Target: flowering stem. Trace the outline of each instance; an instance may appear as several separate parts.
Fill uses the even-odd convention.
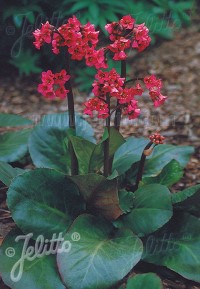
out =
[[[109,151],[110,135],[110,98],[108,94],[106,96],[106,102],[108,105],[109,112],[108,110],[109,115],[106,119],[106,127],[108,131],[108,138],[105,140],[104,145],[104,176],[107,177],[109,175],[111,167],[110,166]]]
[[[68,102],[69,120],[69,127],[75,131],[76,131],[75,115],[74,104],[74,98],[71,83],[71,81],[68,81],[65,86],[66,86],[66,89],[69,90],[67,100],[68,98]],[[75,153],[71,142],[69,140],[69,148],[71,160],[71,174],[73,175],[77,175],[78,173],[78,163],[77,158]],[[70,73],[70,66],[69,59],[70,61],[69,53],[67,56],[66,69],[68,73],[69,75]]]
[[[115,114],[114,124],[115,128],[119,131],[120,127],[121,117],[121,108],[119,103],[119,99],[117,102],[117,108]],[[126,79],[126,60],[122,60],[121,63],[121,77]]]
[[[153,143],[153,142],[150,141],[146,146],[143,151],[140,161],[138,171],[136,178],[136,183],[134,189],[135,190],[137,190],[139,185],[139,183],[142,179],[142,177],[144,169],[145,161],[147,156],[151,154],[152,150],[151,148],[150,150],[150,148]]]

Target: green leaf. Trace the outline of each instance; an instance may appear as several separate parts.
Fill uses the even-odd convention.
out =
[[[120,208],[119,203],[117,183],[117,179],[109,180],[103,176],[96,174],[88,174],[86,175],[79,175],[70,177],[79,188],[80,192],[84,198],[87,204],[87,209],[93,214],[104,216],[107,220],[114,220],[118,218],[123,213]]]
[[[90,215],[82,215],[76,219],[65,236],[63,241],[71,240],[71,237],[75,232],[79,234],[81,240],[73,242],[69,253],[57,253],[57,259],[58,269],[64,283],[68,288],[75,289],[106,289],[115,284],[120,280],[139,262],[142,252],[142,241],[129,230],[121,230],[113,231],[113,226],[106,222],[100,219]]]
[[[115,153],[113,162],[112,171],[117,170],[119,174],[120,175],[127,171],[131,166],[134,163],[140,160],[142,152],[149,141],[147,139],[141,138],[129,137],[126,141]]]
[[[139,236],[144,236],[153,232],[157,230],[165,224],[172,216],[172,211],[171,196],[169,190],[165,186],[157,184],[152,184],[141,187],[134,194],[134,206],[131,212],[127,214],[120,217],[115,223],[117,227],[127,227],[131,229]]]
[[[155,177],[147,177],[142,179],[142,184],[146,184],[157,183],[168,186],[169,187],[176,183],[177,182],[182,178],[183,174],[183,170],[179,163],[175,160],[172,160],[163,168],[160,174]]]
[[[33,289],[65,289],[65,287],[61,281],[58,273],[56,267],[56,260],[54,254],[45,255],[45,253],[40,256],[37,256],[37,252],[34,252],[34,244],[28,241],[30,240],[29,235],[24,236],[21,231],[15,229],[10,232],[6,237],[3,244],[0,248],[0,270],[2,278],[5,284],[11,288],[14,289],[30,288]],[[27,260],[27,248],[32,248],[33,252],[30,254],[28,254],[29,260]],[[14,256],[9,257],[9,253],[14,252]],[[30,262],[30,257],[32,259]]]
[[[26,171],[19,168],[14,168],[8,164],[4,162],[0,162],[0,180],[7,186],[9,186],[13,178],[20,174],[22,174]]]
[[[139,274],[131,278],[129,278],[127,284],[126,289],[163,289],[161,280],[156,274],[152,273],[147,273],[145,274]]]
[[[120,207],[123,211],[125,213],[126,213],[130,212],[134,205],[134,194],[131,192],[129,192],[125,190],[121,190],[118,192]]]
[[[0,113],[0,127],[12,127],[21,126],[25,126],[33,124],[34,123],[30,120],[18,115],[12,114],[10,114]]]
[[[80,1],[82,2],[78,2],[73,5],[71,9],[67,12],[67,10],[64,12],[67,13],[67,15],[78,12],[81,10],[86,9],[88,8],[89,2],[87,1]]]
[[[145,165],[144,176],[154,176],[158,174],[163,168],[163,167],[173,159],[179,162],[181,167],[184,168],[188,162],[193,152],[194,154],[194,148],[190,146],[177,146],[171,145],[165,144],[167,145],[162,145],[156,146],[151,157],[146,161]]]
[[[29,148],[30,154],[34,164],[38,167],[42,167],[53,168],[61,171],[66,173],[70,173],[70,154],[67,147],[66,143],[66,139],[68,135],[68,131],[69,127],[68,122],[68,113],[61,113],[59,114],[51,114],[44,116],[40,122],[33,130],[30,137],[29,142]],[[88,140],[94,142],[93,131],[91,125],[86,122],[83,118],[77,115],[76,118],[76,132],[77,136],[83,137]]]
[[[197,217],[200,217],[200,185],[196,185],[196,186],[191,187],[179,192],[172,194],[172,202],[174,206],[174,208],[180,210],[191,213]]]
[[[197,218],[186,213],[182,213],[175,214],[175,215],[167,225],[157,232],[149,236],[145,241],[145,249],[143,257],[145,261],[155,264],[165,266],[181,275],[186,278],[200,283],[200,220]]]
[[[98,20],[100,12],[98,4],[94,3],[95,2],[90,2],[89,6],[88,7],[88,12],[90,13],[91,19],[92,19],[96,22],[93,22],[95,25],[99,23]]]
[[[14,58],[13,58],[8,62],[10,63],[16,67],[19,71],[20,76],[21,75],[25,74],[27,76],[31,74],[32,73],[39,73],[43,70],[41,68],[37,66],[37,64],[39,61],[40,56],[36,54],[32,54],[31,50],[29,49],[28,49],[24,51],[20,51],[19,55]]]
[[[36,236],[34,238],[41,234],[46,237],[51,237],[53,233],[57,233],[64,232],[78,214],[84,210],[84,205],[83,198],[80,196],[78,188],[68,177],[61,173],[50,169],[35,169],[37,170],[30,171],[16,177],[13,181],[8,191],[7,199],[7,203],[12,215],[12,217],[21,230],[25,233],[33,232]]]
[[[91,155],[91,156],[89,164],[89,172],[95,172],[99,170],[100,170],[103,165],[104,157],[104,144],[106,140],[107,140],[109,136],[107,128],[105,128],[102,138],[98,144],[96,144]]]
[[[27,154],[28,150],[28,140],[31,130],[32,129],[24,129],[20,131],[19,131],[4,133],[5,134],[0,134],[0,161],[7,162],[14,162],[19,160],[25,156]]]
[[[106,127],[102,138],[102,139],[95,147],[92,153],[90,161],[89,168],[90,172],[97,171],[103,166],[104,156],[104,143],[107,139],[109,135],[108,134],[107,128]],[[125,140],[121,134],[113,127],[111,127],[110,129],[110,133],[109,152],[109,157],[112,158],[117,149],[124,143],[125,143]]]
[[[75,153],[78,161],[79,170],[79,174],[87,174],[89,171],[90,159],[95,147],[95,144],[90,142],[89,141],[79,137],[73,136],[71,136],[70,139],[71,142]]]

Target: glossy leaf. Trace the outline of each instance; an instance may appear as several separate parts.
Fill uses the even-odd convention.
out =
[[[103,136],[101,140],[95,147],[91,156],[89,167],[90,168],[90,172],[94,172],[95,171],[100,170],[103,165],[104,157],[104,143],[107,139],[109,135],[108,136],[108,131],[106,127]],[[125,140],[121,134],[113,127],[111,127],[110,129],[110,133],[109,152],[109,157],[112,158],[117,149],[124,143],[125,143]]]
[[[0,161],[7,162],[13,162],[18,161],[25,156],[28,152],[28,140],[31,130],[29,129],[22,129],[24,130],[11,132],[0,134]]]
[[[0,127],[10,127],[25,126],[33,124],[34,123],[30,120],[23,117],[19,115],[11,114],[0,113]]]
[[[194,148],[190,146],[178,146],[170,145],[166,144],[168,145],[160,145],[156,147],[155,148],[152,154],[145,164],[144,176],[154,176],[158,174],[163,168],[166,165],[173,159],[179,162],[181,167],[184,168],[188,162],[190,158],[192,153],[194,152]]]
[[[89,172],[89,168],[91,156],[95,147],[95,144],[90,142],[89,141],[79,137],[73,136],[71,136],[70,139],[78,161],[79,170],[79,174],[86,174]]]
[[[190,187],[182,191],[172,194],[172,202],[174,206],[175,209],[185,211],[183,212],[188,212],[198,217],[200,217],[200,185],[195,185],[197,186]]]
[[[12,214],[12,217],[21,230],[25,233],[33,232],[36,239],[37,235],[41,234],[48,238],[54,233],[64,232],[78,214],[84,210],[84,205],[83,200],[79,194],[78,188],[68,177],[61,173],[50,169],[37,169],[18,176],[14,179],[8,191],[7,202],[9,208]]]
[[[26,171],[25,170],[18,168],[14,168],[10,165],[4,162],[0,162],[0,180],[7,186],[9,186],[13,178],[20,174],[22,174]]]
[[[117,227],[127,227],[133,230],[133,232],[140,236],[146,235],[157,230],[161,227],[166,223],[167,223],[172,216],[172,211],[171,196],[169,190],[165,186],[157,184],[151,184],[142,187],[137,190],[134,194],[134,201],[133,199],[134,206],[130,213],[122,216],[115,222]]]
[[[0,248],[0,272],[4,283],[12,289],[20,289],[24,288],[37,289],[65,289],[65,287],[62,283],[56,268],[56,263],[55,254],[45,255],[45,252],[39,256],[34,251],[29,255],[27,251],[28,247],[30,252],[30,247],[34,248],[34,243],[30,241],[30,236],[24,236],[22,232],[18,230],[12,230],[6,237],[3,244]],[[32,260],[27,260],[27,254]]]
[[[131,278],[129,278],[126,287],[126,289],[163,289],[161,280],[156,274],[152,273],[147,273],[145,274],[138,274],[135,276]]]
[[[169,223],[157,232],[149,236],[145,241],[145,249],[143,259],[148,262],[159,265],[165,266],[181,275],[186,278],[200,283],[200,220],[197,218],[189,214],[180,212],[181,213],[176,213]]]
[[[119,198],[120,208],[122,209],[124,213],[126,213],[130,212],[134,205],[134,197],[135,197],[134,193],[126,191],[127,190],[121,190],[118,192]]]
[[[127,171],[131,166],[134,163],[140,160],[142,152],[149,141],[148,139],[131,137],[126,140],[126,141],[115,153],[113,162],[112,171],[117,170],[119,174],[120,175]]]
[[[181,179],[183,175],[183,170],[179,163],[175,160],[171,160],[162,170],[159,175],[158,175],[154,177],[146,177],[142,179],[142,184],[146,184],[157,183],[164,185],[165,185],[168,187],[170,187]]]
[[[79,188],[80,192],[84,198],[87,204],[87,208],[91,213],[103,216],[110,220],[114,220],[124,213],[123,212],[120,207],[119,202],[117,183],[116,179],[112,180],[108,180],[103,176],[96,174],[89,174],[87,175],[82,175],[74,176],[70,177]]]
[[[36,126],[31,134],[29,142],[29,149],[31,157],[34,163],[38,167],[42,167],[53,168],[61,171],[66,173],[70,173],[70,154],[67,147],[66,142],[69,127],[68,122],[68,113],[62,113],[58,114],[52,114],[44,116],[39,124]],[[80,116],[76,116],[76,122],[77,126],[76,131],[77,136],[83,137],[88,140],[94,142],[93,134],[93,130],[91,126]]]
[[[133,234],[130,230],[119,230],[115,231],[112,225],[102,220],[91,215],[82,215],[77,218],[67,233],[64,238],[65,241],[70,240],[74,233],[78,234],[80,240],[72,242],[70,253],[63,253],[57,254],[57,258],[58,268],[62,279],[67,288],[76,289],[107,289],[114,285],[120,280],[139,262],[142,252],[142,243],[138,237]]]

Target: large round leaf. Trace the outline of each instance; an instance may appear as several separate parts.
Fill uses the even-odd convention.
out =
[[[82,198],[79,194],[78,188],[68,177],[61,173],[50,169],[37,169],[18,176],[14,179],[8,191],[7,203],[13,218],[16,223],[24,233],[28,233],[33,232],[36,239],[38,235],[43,234],[44,236],[49,237],[54,233],[64,232],[71,223],[74,218],[83,210],[84,206]]]
[[[176,272],[188,279],[198,282],[200,282],[200,220],[193,216],[186,213],[176,213],[176,215],[172,218],[170,222],[157,232],[151,235],[146,239],[145,244],[145,249],[143,257],[145,261],[159,265],[163,265]]]
[[[113,226],[106,222],[90,215],[82,215],[76,219],[64,238],[66,242],[72,240],[74,236],[80,236],[72,242],[71,251],[67,253],[64,252],[58,253],[57,258],[58,267],[61,277],[68,289],[102,289],[109,288],[123,278],[139,261],[142,253],[142,243],[138,237],[133,234],[130,230],[114,230]]]
[[[120,227],[127,227],[133,230],[133,232],[139,235],[139,236],[143,236],[151,233],[155,231],[164,225],[172,216],[172,209],[171,196],[168,188],[162,185],[156,184],[152,184],[141,187],[134,194],[135,197],[133,201],[133,208],[131,212],[121,217],[116,221],[116,225]]]
[[[161,289],[163,288],[161,280],[156,274],[152,273],[147,273],[145,274],[139,274],[134,277],[130,278],[127,283],[126,289]]]
[[[169,187],[176,183],[177,182],[182,178],[183,174],[183,169],[177,161],[173,159],[167,164],[157,176],[151,177],[146,177],[142,179],[142,183],[145,184],[158,183],[166,186]]]
[[[152,155],[146,162],[145,164],[144,175],[147,176],[154,176],[158,174],[162,169],[165,166],[173,159],[179,162],[182,168],[184,168],[188,162],[192,153],[194,152],[194,148],[190,146],[176,146],[167,144],[165,145],[160,145],[156,147],[155,148]]]
[[[120,174],[119,175],[124,173],[125,172],[130,168],[132,164],[140,160],[142,152],[149,141],[150,140],[143,138],[141,138],[129,137],[123,145],[118,148],[114,155],[112,170],[116,170]]]
[[[28,151],[28,141],[29,135],[31,131],[30,129],[24,129],[20,131],[19,131],[4,133],[5,134],[0,134],[0,161],[7,162],[14,162],[19,160],[25,156]]]
[[[0,127],[10,127],[25,126],[33,124],[34,123],[30,120],[23,117],[19,115],[11,114],[0,113]]]
[[[64,172],[69,173],[70,171],[70,154],[67,148],[66,142],[68,133],[67,132],[69,128],[68,121],[69,113],[61,113],[59,114],[55,114],[45,115],[42,119],[40,123],[34,128],[31,134],[29,141],[29,149],[31,157],[34,163],[38,167],[44,167],[57,169]],[[88,140],[94,142],[93,132],[92,128],[84,119],[79,116],[76,116],[76,135],[83,137]]]
[[[27,248],[31,248],[29,247],[35,245],[29,241],[29,237],[25,237],[19,230],[12,230],[7,236],[2,245],[0,249],[0,274],[4,282],[8,286],[13,289],[21,289],[25,288],[34,289],[65,289],[65,287],[62,283],[60,279],[59,275],[57,271],[56,264],[55,254],[50,254],[47,256],[44,251],[43,255],[39,257],[35,251],[28,257],[33,257],[33,260],[31,261],[26,259],[27,257]],[[34,258],[34,253],[36,255]],[[23,264],[23,260],[25,261]]]

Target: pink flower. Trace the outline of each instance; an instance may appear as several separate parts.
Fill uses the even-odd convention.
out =
[[[54,81],[54,75],[51,70],[46,71],[48,72],[42,72],[42,80],[43,84],[52,85],[53,85]]]
[[[141,86],[140,83],[136,83],[136,86],[131,88],[133,95],[137,95],[141,96],[144,91]]]
[[[155,90],[151,90],[149,93],[149,94],[151,98],[154,103],[154,106],[157,107],[163,104],[167,98],[167,97],[162,95],[159,91]]]
[[[137,101],[133,99],[134,100],[131,100],[129,105],[124,109],[124,114],[127,115],[128,115],[129,120],[137,118],[140,114],[140,109],[138,109],[137,105],[138,101]]]
[[[129,15],[125,16],[124,15],[120,21],[119,21],[122,26],[126,29],[133,29],[134,23],[135,23],[135,19],[133,18]]]
[[[52,99],[58,98],[62,99],[66,98],[67,94],[69,91],[65,89],[65,83],[70,79],[70,75],[68,75],[66,71],[64,69],[58,73],[53,74],[51,70],[49,70],[46,72],[42,72],[42,83],[38,85],[38,92],[42,94],[45,98]]]
[[[44,25],[43,23],[41,29],[38,29],[33,32],[33,34],[35,38],[35,42],[33,42],[33,43],[37,49],[41,49],[39,48],[45,43],[51,43],[52,36],[53,30],[53,26],[49,24],[48,20]]]
[[[62,69],[64,70],[62,70],[58,73],[55,73],[54,76],[54,83],[57,84],[64,85],[66,81],[67,82],[70,78],[70,75],[67,74],[66,70]]]
[[[116,97],[122,93],[123,89],[124,81],[125,79],[120,77],[120,76],[116,71],[114,68],[108,72],[103,73],[103,70],[96,74],[96,76],[97,81],[95,80],[93,84],[93,88],[92,92],[93,92],[95,96],[100,97],[105,97],[107,93],[109,93],[111,97]],[[102,76],[105,75],[104,77]],[[101,78],[100,76],[101,74]]]
[[[124,51],[126,49],[130,47],[131,42],[130,40],[123,37],[118,38],[120,39],[114,40],[116,41],[112,44],[108,46],[108,49],[114,53],[114,55],[113,59],[116,60],[123,60],[127,58],[127,56]]]
[[[134,99],[134,95],[132,89],[133,88],[124,88],[121,94],[118,94],[117,97],[119,99],[119,103],[121,104],[125,104],[130,103],[130,101]]]
[[[149,30],[148,29],[145,25],[144,23],[142,24],[136,25],[133,30],[134,30],[134,35],[135,33],[133,44],[132,42],[132,47],[137,49],[140,52],[144,50],[145,48],[149,46],[151,39],[148,34]]]
[[[152,89],[150,88],[156,87],[160,89],[162,88],[162,82],[159,78],[158,80],[155,75],[150,75],[152,76],[147,76],[144,78],[144,82],[147,88],[148,89]]]
[[[107,118],[109,116],[108,111],[108,104],[102,100],[96,97],[94,98],[92,98],[86,102],[84,104],[86,108],[85,107],[84,113],[90,115],[92,118],[93,116],[93,111],[97,111],[98,113],[98,118]]]
[[[98,39],[99,31],[95,31],[95,28],[93,24],[87,23],[88,24],[84,25],[82,29],[83,41],[88,44],[89,43],[93,46],[95,47],[99,40]]]
[[[66,90],[64,85],[60,85],[56,90],[55,88],[55,95],[57,98],[64,99],[66,98],[67,94],[69,91],[70,90]]]

